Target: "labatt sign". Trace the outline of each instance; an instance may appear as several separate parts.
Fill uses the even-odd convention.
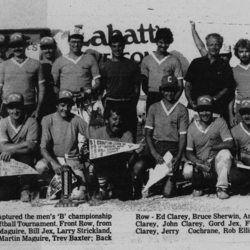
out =
[[[86,28],[84,26],[83,29],[85,34],[84,36],[84,45],[83,50],[86,50],[87,48],[91,48],[103,54],[103,61],[105,61],[111,56],[110,49],[108,48],[111,37],[116,34],[121,34],[125,37],[126,45],[134,45],[132,46],[126,46],[124,55],[129,58],[133,60],[141,62],[144,57],[150,53],[147,51],[142,51],[144,52],[139,51],[133,52],[130,50],[136,48],[136,45],[139,45],[151,43],[155,43],[154,37],[157,30],[160,26],[150,24],[146,27],[142,24],[139,25],[138,29],[127,29],[123,32],[119,29],[114,28],[112,24],[108,24],[106,32],[102,30],[97,30],[93,32],[93,36],[87,35],[86,34],[87,33],[90,34],[89,29],[86,33]],[[66,41],[67,37],[64,35],[61,36],[61,38],[65,39],[65,47],[66,45]],[[69,52],[64,49],[63,54]],[[127,50],[131,51],[131,52],[126,52]],[[58,37],[56,36],[57,40],[58,42]],[[60,41],[59,46],[60,48]],[[145,45],[144,48],[145,50]]]

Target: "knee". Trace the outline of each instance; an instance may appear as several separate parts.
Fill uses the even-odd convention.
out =
[[[44,160],[46,159],[41,159],[43,160],[38,161],[36,165],[35,166],[36,171],[41,175],[42,174],[47,171],[48,171],[49,165],[48,161]]]
[[[139,176],[137,175],[141,175],[140,174],[145,167],[146,163],[142,160],[138,160],[135,164],[133,168],[134,175]]]
[[[219,151],[215,159],[216,167],[220,166],[219,165],[224,167],[230,169],[232,164],[232,160],[233,158],[230,151],[226,149],[222,149],[224,150]],[[219,164],[222,163],[224,164]]]
[[[222,149],[224,150],[220,150],[217,155],[216,158],[216,160],[231,160],[232,158],[231,152],[227,149]]]
[[[186,180],[192,180],[193,176],[193,164],[190,162],[186,162],[188,163],[185,163],[183,170],[183,175]]]

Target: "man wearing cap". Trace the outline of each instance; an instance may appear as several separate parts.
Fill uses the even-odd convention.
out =
[[[36,60],[26,57],[25,52],[27,45],[24,35],[20,33],[13,33],[10,37],[9,45],[12,49],[14,55],[12,59],[7,60],[0,64],[0,93],[2,97],[3,103],[1,113],[2,118],[7,116],[6,105],[6,97],[12,92],[16,91],[22,94],[24,98],[24,105],[25,111],[28,115],[36,118],[39,117],[42,104],[45,92],[44,79],[42,68],[41,64]]]
[[[191,21],[190,20],[192,34],[195,44],[201,55],[202,56],[204,57],[207,56],[208,52],[205,46],[205,45],[202,40],[201,40],[195,27],[195,22]],[[231,48],[231,46],[229,45],[223,44],[223,45],[220,51],[220,58],[224,59],[225,61],[229,62],[232,57]]]
[[[235,55],[240,61],[240,63],[236,66],[233,69],[234,78],[236,82],[236,89],[235,106],[234,104],[230,105],[230,123],[232,127],[241,121],[241,115],[239,114],[240,102],[243,98],[250,97],[250,41],[247,39],[240,39],[236,44],[234,48]],[[234,105],[235,107],[235,113],[234,110]]]
[[[58,92],[57,105],[57,111],[54,113],[44,117],[42,120],[42,135],[40,149],[41,147],[41,153],[44,158],[36,164],[36,168],[39,173],[45,181],[49,183],[54,174],[60,174],[62,170],[61,160],[59,158],[65,159],[66,163],[71,166],[74,172],[78,175],[84,180],[83,170],[82,172],[83,167],[80,163],[78,157],[79,153],[78,144],[78,135],[79,133],[85,136],[87,135],[88,131],[87,123],[84,120],[70,112],[73,104],[73,94],[70,90],[62,89]],[[84,197],[85,187],[81,186],[78,193],[77,197],[73,197],[76,199],[81,199]]]
[[[110,109],[115,106],[119,106],[119,108],[124,110],[124,120],[127,126],[127,129],[133,134],[134,142],[136,141],[137,123],[137,111],[136,109],[140,93],[140,70],[138,64],[132,60],[125,58],[123,54],[125,46],[125,41],[123,35],[115,35],[111,37],[110,43],[110,47],[112,52],[112,56],[111,60],[106,61],[101,67],[102,83],[103,88],[106,89],[106,101],[105,108]]]
[[[161,80],[163,76],[174,75],[178,80],[178,84],[179,88],[176,93],[175,100],[178,101],[182,93],[183,89],[183,78],[181,66],[180,61],[176,57],[172,55],[167,51],[170,45],[173,41],[173,35],[170,29],[167,28],[157,29],[155,40],[157,46],[157,50],[150,55],[146,56],[143,60],[141,65],[142,83],[142,88],[147,97],[146,108],[146,112],[153,103],[158,102],[162,99],[162,95],[159,91],[159,87],[161,84]]]
[[[185,78],[186,82],[185,87],[185,91],[186,97],[188,101],[188,108],[192,109],[196,111],[197,107],[197,103],[196,102],[198,97],[204,95],[209,95],[213,98],[214,104],[214,113],[221,115],[227,122],[229,121],[228,106],[231,100],[235,85],[232,70],[228,62],[220,58],[219,53],[223,43],[223,38],[218,34],[214,33],[210,34],[206,37],[207,51],[208,49],[208,55],[204,57],[194,59],[191,63],[186,74]]]
[[[186,157],[190,162],[186,163],[183,170],[183,174],[186,179],[194,183],[194,188],[193,194],[195,197],[203,195],[204,183],[206,179],[212,179],[217,176],[217,181],[216,185],[217,191],[217,196],[221,199],[230,198],[227,192],[228,186],[228,178],[232,163],[232,156],[229,150],[233,148],[233,139],[226,123],[223,118],[213,118],[213,101],[211,96],[205,95],[198,98],[197,103],[197,109],[199,117],[192,122],[188,129],[187,140]]]
[[[59,89],[68,89],[73,92],[76,97],[84,97],[84,93],[92,94],[97,91],[97,90],[100,85],[100,75],[98,65],[94,57],[90,54],[83,53],[81,50],[83,45],[83,34],[80,26],[75,26],[74,30],[70,30],[68,40],[70,51],[68,54],[61,57],[56,60],[52,67],[52,73],[56,87]],[[92,79],[95,83],[92,88]]]
[[[6,39],[4,35],[0,34],[0,63],[1,63],[7,59],[6,54],[7,48],[7,44]]]
[[[42,66],[45,80],[46,94],[44,98],[44,103],[42,107],[42,112],[41,116],[45,116],[49,114],[54,113],[56,110],[56,97],[54,89],[54,82],[53,77],[51,72],[53,63],[54,63],[56,58],[55,57],[57,46],[55,40],[51,37],[43,37],[40,42],[40,47],[42,54],[42,59],[40,62]]]
[[[0,160],[7,161],[14,159],[30,166],[34,168],[35,153],[38,148],[37,146],[39,138],[39,128],[36,119],[27,116],[24,111],[24,100],[23,96],[19,93],[12,93],[7,96],[6,101],[6,106],[9,116],[1,120],[0,125]],[[19,179],[21,187],[21,200],[25,202],[30,201],[30,196],[31,192],[36,186],[36,177],[28,175],[21,175]],[[1,181],[2,188],[8,189],[8,186],[13,185],[18,181],[18,177],[11,177],[11,181],[7,178],[2,180]]]
[[[169,151],[172,153],[173,157],[172,161],[173,171],[173,176],[167,178],[165,184],[163,191],[164,197],[168,198],[174,195],[176,180],[181,160],[186,144],[186,135],[189,121],[187,109],[180,103],[175,100],[176,94],[179,90],[178,82],[176,76],[163,76],[159,91],[163,94],[163,99],[159,102],[155,103],[150,106],[146,120],[146,124],[145,126],[147,147],[139,158],[134,167],[134,172],[135,178],[134,182],[135,194],[135,198],[139,198],[141,194],[142,180],[147,168],[153,168],[157,164],[163,164],[164,162],[163,156]]]
[[[237,155],[237,159],[236,161],[237,165],[244,165],[249,167],[249,169],[239,168],[241,167],[235,167],[231,169],[230,175],[230,179],[232,183],[242,187],[241,193],[243,194],[247,192],[249,192],[250,176],[250,97],[246,97],[241,100],[239,109],[238,110],[239,114],[241,117],[241,122],[234,127],[232,128],[231,132],[233,136],[237,149],[238,154]],[[248,189],[246,189],[246,184],[248,184]]]

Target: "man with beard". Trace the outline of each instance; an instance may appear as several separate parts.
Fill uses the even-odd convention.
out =
[[[14,159],[18,161],[26,164],[34,168],[35,152],[38,148],[37,146],[39,137],[39,128],[36,120],[27,116],[24,111],[24,100],[23,96],[19,93],[12,93],[6,97],[6,106],[9,116],[1,120],[0,125],[0,160],[7,161]],[[7,193],[19,182],[21,186],[21,201],[26,202],[30,201],[31,196],[31,192],[37,187],[36,179],[37,177],[33,175],[20,175],[22,176],[1,177],[1,196],[2,196],[4,192]],[[0,197],[5,199],[10,197]]]
[[[36,60],[26,57],[25,52],[27,45],[26,39],[23,34],[19,33],[13,33],[10,37],[9,45],[12,49],[14,55],[11,59],[7,60],[0,64],[0,93],[3,102],[1,110],[1,116],[4,117],[8,116],[6,105],[6,98],[10,93],[14,92],[18,92],[22,94],[24,98],[24,108],[26,113],[30,116],[37,118],[40,116],[41,107],[43,102],[45,91],[44,78],[41,64]]]
[[[57,101],[57,111],[54,113],[44,117],[42,121],[42,135],[40,149],[41,147],[41,153],[44,158],[37,163],[35,167],[43,179],[48,183],[49,183],[54,174],[61,174],[62,168],[61,159],[67,161],[66,162],[79,177],[84,181],[83,166],[79,161],[78,136],[79,133],[85,136],[88,134],[88,125],[84,120],[70,112],[73,104],[73,92],[63,89],[59,91]],[[86,189],[84,185],[80,185],[77,195],[75,195],[76,190],[73,190],[73,199],[84,199]]]
[[[136,141],[137,125],[137,112],[136,108],[138,101],[140,93],[140,71],[139,67],[137,63],[129,59],[125,58],[123,54],[125,46],[125,38],[121,35],[115,35],[111,37],[110,46],[112,52],[112,56],[111,60],[105,62],[101,67],[102,83],[103,88],[106,89],[106,93],[105,108],[109,110],[116,106],[123,110],[124,122],[126,122],[127,128],[133,135],[134,142]]]
[[[200,118],[195,119],[189,127],[187,137],[187,146],[186,157],[190,162],[186,163],[183,170],[183,174],[185,178],[193,183],[194,187],[193,196],[195,197],[202,196],[205,182],[206,179],[213,179],[214,176],[217,176],[217,184],[216,182],[217,196],[221,199],[226,199],[230,197],[227,192],[228,186],[228,178],[232,163],[232,156],[229,150],[233,148],[233,139],[228,128],[226,123],[223,118],[213,118],[213,101],[211,96],[206,95],[198,98],[197,103],[197,110]]]
[[[239,113],[240,103],[243,98],[250,97],[250,41],[247,39],[240,39],[236,44],[234,48],[235,54],[235,55],[240,61],[240,63],[236,66],[233,69],[234,78],[236,82],[236,95],[235,102],[236,106],[235,109],[235,113],[234,110],[234,104],[230,105],[230,122],[232,127],[238,123],[242,120],[242,116]]]
[[[70,51],[68,54],[61,57],[56,60],[52,67],[52,73],[54,80],[55,86],[59,89],[67,89],[73,92],[74,96],[78,98],[84,97],[86,93],[94,95],[100,85],[100,77],[98,65],[95,58],[91,54],[87,54],[82,52],[83,42],[83,34],[80,26],[75,26],[74,30],[70,30],[68,40]],[[92,80],[96,81],[92,88]]]
[[[236,163],[241,164],[245,164],[243,165],[249,166],[249,169],[245,169],[237,167],[233,168],[232,169],[230,173],[230,179],[232,183],[238,185],[242,188],[241,192],[242,194],[247,193],[249,193],[250,187],[249,188],[250,180],[250,98],[246,97],[241,100],[239,109],[238,110],[239,114],[241,117],[241,122],[234,127],[232,128],[231,132],[233,136],[238,152],[237,159]]]
[[[135,178],[134,182],[135,194],[135,199],[141,198],[142,181],[147,169],[152,168],[157,164],[163,164],[164,162],[163,156],[169,151],[173,154],[173,158],[171,163],[173,168],[173,176],[166,178],[164,183],[163,194],[165,198],[171,198],[174,194],[176,181],[181,160],[186,144],[186,135],[189,121],[187,109],[180,103],[175,100],[176,94],[179,90],[177,77],[173,76],[164,76],[160,87],[159,88],[160,93],[163,95],[163,99],[159,102],[152,104],[147,115],[145,128],[146,130],[146,138],[147,146],[145,150],[134,165],[134,174]]]
[[[131,178],[128,170],[127,165],[131,156],[131,152],[124,152],[126,153],[121,153],[93,160],[95,170],[98,180],[100,189],[99,193],[96,198],[101,200],[105,200],[110,198],[109,193],[109,185],[115,186],[112,192],[112,198],[117,198],[124,201],[132,198],[132,187]],[[113,106],[111,109],[106,108],[104,115],[106,126],[98,129],[92,132],[90,136],[91,139],[96,139],[113,141],[131,143],[133,142],[133,137],[131,132],[124,129],[124,119],[123,110],[118,107]],[[136,150],[137,154],[141,151],[142,147]]]
[[[41,115],[42,117],[55,112],[56,110],[56,97],[54,89],[54,82],[53,77],[51,72],[53,63],[54,63],[57,46],[55,40],[51,37],[43,37],[40,42],[40,47],[42,54],[42,59],[40,62],[42,65],[44,75],[45,79],[46,95],[44,98],[44,103],[42,109]]]
[[[198,97],[204,95],[209,95],[213,98],[214,106],[214,113],[221,115],[228,123],[229,121],[228,106],[231,100],[231,95],[234,91],[234,82],[233,73],[229,63],[222,59],[220,57],[219,53],[223,43],[223,38],[218,34],[215,33],[207,35],[206,40],[208,55],[205,57],[197,58],[192,61],[188,69],[187,73],[185,77],[186,82],[185,87],[185,91],[186,97],[188,101],[188,108],[192,109],[197,112],[197,104],[196,102]]]
[[[161,81],[164,76],[173,75],[178,79],[178,86],[179,88],[177,92],[176,91],[175,101],[178,101],[182,93],[183,89],[183,76],[180,61],[176,57],[172,55],[167,51],[169,47],[173,42],[173,35],[170,29],[167,28],[157,29],[155,40],[157,46],[157,50],[150,55],[146,56],[143,60],[141,65],[142,83],[142,88],[147,97],[146,108],[146,112],[153,103],[158,102],[162,99],[162,93],[158,91],[161,84]]]

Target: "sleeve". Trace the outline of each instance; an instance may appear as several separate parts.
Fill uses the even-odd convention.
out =
[[[183,74],[181,64],[178,58],[177,57],[175,62],[174,69],[174,74],[177,79],[183,79]]]
[[[56,60],[52,67],[51,73],[52,73],[53,78],[55,86],[58,86],[56,87],[60,88],[60,75],[61,71],[60,66],[60,58]]]
[[[8,142],[9,140],[8,134],[7,131],[7,126],[5,118],[4,120],[3,118],[0,122],[0,142],[6,142],[4,141]]]
[[[42,63],[39,63],[38,68],[38,84],[44,83],[45,81],[45,79],[42,65],[40,64]]]
[[[220,119],[220,124],[218,124],[220,128],[220,134],[221,138],[224,142],[226,141],[233,140],[232,136],[224,119],[220,118],[217,119]]]
[[[193,83],[196,76],[195,75],[195,63],[193,60],[188,68],[187,72],[185,76],[184,80],[189,82],[192,83]]]
[[[225,70],[224,74],[225,73],[223,77],[224,81],[224,83],[225,87],[230,89],[231,90],[235,89],[236,87],[236,83],[233,75],[233,71],[229,64],[226,64]]]
[[[89,126],[84,120],[84,119],[79,118],[77,119],[78,121],[78,125],[79,133],[87,138],[89,138],[90,133],[89,130]]]
[[[52,143],[52,139],[49,127],[49,122],[44,117],[42,120],[42,130],[41,143],[40,148],[43,149],[43,148],[48,149],[50,148]]]
[[[95,60],[94,56],[90,55],[91,57],[91,72],[93,80],[94,80],[101,77],[98,65],[96,59]]]
[[[150,106],[146,120],[145,127],[146,128],[150,129],[154,129],[155,125],[155,115],[154,117],[155,112],[154,105],[152,106]]]
[[[0,89],[4,84],[4,63],[1,63],[0,66]]]
[[[27,135],[26,140],[31,140],[36,143],[38,143],[39,137],[39,127],[37,121],[35,119],[31,119],[33,120],[31,121],[29,126]]]
[[[187,145],[186,150],[190,151],[194,151],[194,142],[192,134],[192,129],[191,125],[188,129],[187,136]]]
[[[184,109],[180,112],[179,125],[179,132],[180,136],[182,134],[187,134],[187,131],[189,123],[189,117],[187,109],[184,106]]]
[[[146,58],[144,58],[141,65],[141,74],[147,76],[145,77],[149,77],[149,73],[148,68],[146,64]]]

